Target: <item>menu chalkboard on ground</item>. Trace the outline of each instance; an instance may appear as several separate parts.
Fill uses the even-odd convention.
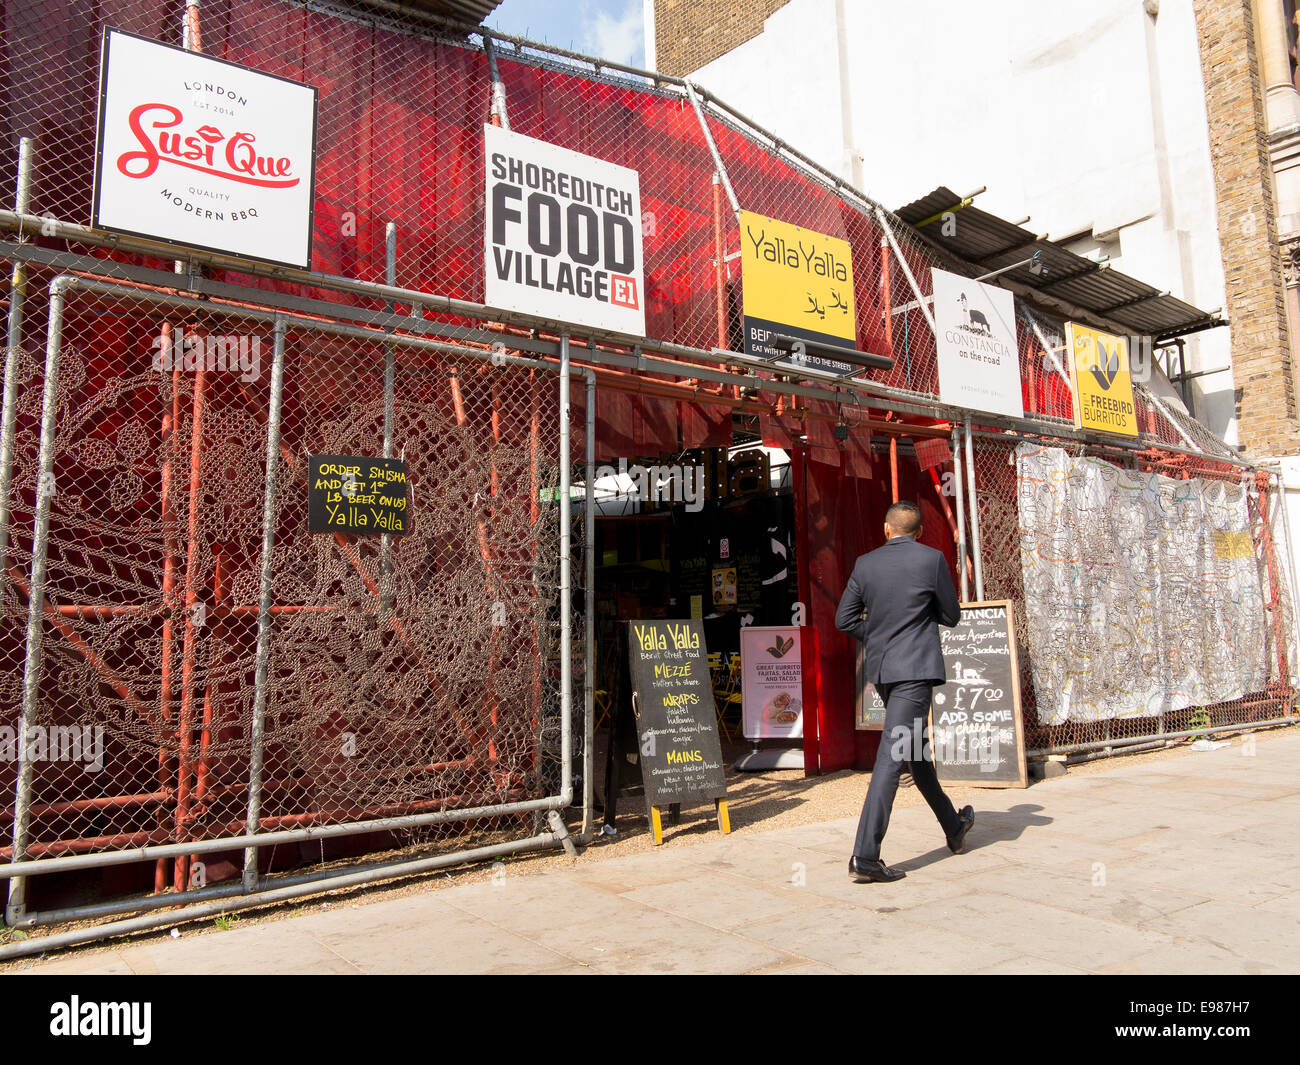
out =
[[[405,463],[399,459],[347,456],[314,455],[309,457],[309,531],[361,535],[405,535],[409,526],[407,483]]]
[[[657,843],[662,841],[660,810],[675,803],[713,799],[717,805],[720,825],[724,832],[730,831],[725,804],[726,788],[714,700],[701,620],[636,620],[627,622],[629,673],[645,797]]]
[[[856,664],[855,669],[857,698],[855,728],[862,731],[881,731],[884,724],[885,706],[874,686],[866,680],[866,667],[865,644],[858,640],[856,644]]]
[[[934,690],[931,709],[931,745],[940,781],[995,787],[1026,787],[1027,782],[1017,654],[1011,601],[988,601],[962,605],[962,619],[955,628],[939,626],[948,681]]]
[[[1019,670],[1010,601],[989,601],[962,605],[962,617],[956,627],[939,626],[948,682],[934,690],[931,711],[931,748],[940,780],[993,787],[1027,787],[1019,682]],[[883,730],[886,709],[875,687],[866,681],[864,645],[857,645],[857,730]]]

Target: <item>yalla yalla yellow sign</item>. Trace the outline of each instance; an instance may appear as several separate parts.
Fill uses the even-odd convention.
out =
[[[1071,361],[1074,390],[1074,423],[1076,427],[1137,437],[1139,433],[1130,368],[1127,339],[1071,322],[1066,324],[1066,342]]]
[[[766,345],[772,332],[853,348],[857,346],[851,247],[843,240],[744,210],[739,214],[746,352],[771,358],[778,353]]]

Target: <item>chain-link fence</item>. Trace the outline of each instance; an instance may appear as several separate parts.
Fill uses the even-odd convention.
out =
[[[5,723],[26,723],[27,757],[3,761],[0,786],[14,796],[15,852],[34,858],[76,855],[303,827],[354,824],[464,844],[531,816],[514,808],[543,796],[542,760],[558,758],[559,523],[559,385],[553,369],[502,355],[255,310],[197,305],[193,299],[65,276],[49,286],[49,310],[29,302],[27,326],[58,358],[42,364],[25,344],[19,361],[3,639]],[[410,520],[404,535],[310,532],[310,456],[382,456],[403,460]],[[157,862],[152,886],[180,892],[207,886],[207,864],[179,855]],[[455,821],[453,811],[498,808],[492,821]],[[270,850],[250,862],[249,882],[272,865]]]
[[[222,841],[251,830],[286,847],[250,847],[243,887],[278,869],[286,849],[376,823],[371,848],[414,839],[438,843],[441,862],[526,836],[562,789],[579,712],[565,731],[559,708],[566,679],[582,676],[584,570],[565,548],[566,484],[580,479],[590,417],[601,460],[731,444],[732,418],[859,479],[884,462],[898,463],[898,436],[942,437],[966,415],[939,402],[930,268],[980,273],[713,98],[673,79],[639,79],[530,44],[452,28],[411,12],[295,0],[205,0],[200,13],[177,0],[7,0],[0,63],[6,134],[0,156],[0,224],[12,234],[0,256],[12,265],[7,417],[14,428],[0,619],[0,725],[39,724],[77,759],[0,760],[13,841],[0,858],[53,861],[164,847],[145,884],[122,879],[104,894],[155,888],[153,899],[104,903],[98,913],[238,895],[206,867]],[[1138,389],[1139,437],[1131,447],[1101,448],[1073,432],[1063,319],[1015,299],[1025,416],[1014,427],[976,417],[973,478],[960,474],[964,450],[902,449],[953,532],[970,594],[1014,601],[1030,747],[1040,751],[1275,718],[1290,710],[1294,624],[1274,487],[1170,401]],[[319,90],[312,272],[256,266],[90,232],[99,40],[109,26],[315,85]],[[1199,633],[1202,649],[1242,667],[1240,692],[1134,712],[1052,715],[1034,697],[1056,661],[1033,647],[1053,604],[1024,590],[1029,554],[1020,443],[1105,459],[1125,476],[1223,483],[1234,519],[1196,541],[1207,554],[1199,572],[1172,567],[1151,612],[1214,595],[1227,579],[1248,599],[1252,571],[1258,598]],[[646,341],[596,336],[572,355],[599,375],[595,404],[575,376],[572,470],[562,469],[559,326],[483,308],[483,124],[489,123],[638,170],[643,217]],[[846,240],[852,249],[857,347],[893,358],[893,368],[837,389],[800,385],[740,367],[724,353],[743,350],[737,210],[744,209]],[[311,455],[389,456],[405,460],[413,524],[404,537],[309,533],[306,466]],[[1081,521],[1071,558],[1103,571],[1116,560],[1099,514]],[[1172,671],[1178,633],[1165,629],[1122,668]],[[1107,654],[1082,622],[1076,650],[1091,666],[1072,683],[1085,688]],[[19,186],[20,137],[31,146],[31,181]],[[33,916],[20,889],[10,915]]]
[[[982,598],[1013,602],[1027,744],[1036,753],[1128,748],[1286,716],[1292,709],[1296,648],[1293,603],[1286,573],[1288,549],[1273,477],[1221,462],[1178,455],[1086,447],[1043,436],[1031,437],[977,431],[974,467],[982,565]]]

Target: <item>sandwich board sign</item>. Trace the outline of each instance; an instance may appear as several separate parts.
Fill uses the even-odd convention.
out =
[[[932,692],[930,743],[940,781],[988,787],[1027,787],[1027,779],[1017,651],[1011,601],[989,601],[963,604],[959,624],[952,628],[939,626],[948,681]]]
[[[632,710],[635,715],[644,792],[656,845],[662,842],[661,810],[685,802],[714,801],[721,831],[730,832],[726,798],[726,783],[702,622],[697,619],[671,620],[632,620],[626,623]]]
[[[947,682],[933,689],[930,713],[930,752],[940,781],[986,787],[1027,787],[1027,782],[1018,657],[1011,601],[987,601],[961,604],[961,619],[955,627],[939,626]],[[894,742],[885,731],[885,706],[876,688],[866,680],[863,645],[859,644],[857,672],[859,694],[856,729],[882,731],[881,743]]]

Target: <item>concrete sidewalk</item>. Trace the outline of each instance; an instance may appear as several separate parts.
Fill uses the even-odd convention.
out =
[[[1300,856],[1294,828],[1300,816],[1300,733],[1293,729],[1244,741],[1210,752],[1183,751],[1150,763],[1118,761],[1105,769],[1044,782],[1029,789],[982,792],[966,854],[950,856],[926,807],[896,809],[883,856],[909,875],[892,885],[855,885],[847,876],[853,819],[705,840],[623,857],[594,855],[563,868],[532,872],[508,865],[500,878],[372,902],[359,895],[309,915],[137,943],[12,968],[43,973],[925,973],[1240,973],[1300,971]]]

